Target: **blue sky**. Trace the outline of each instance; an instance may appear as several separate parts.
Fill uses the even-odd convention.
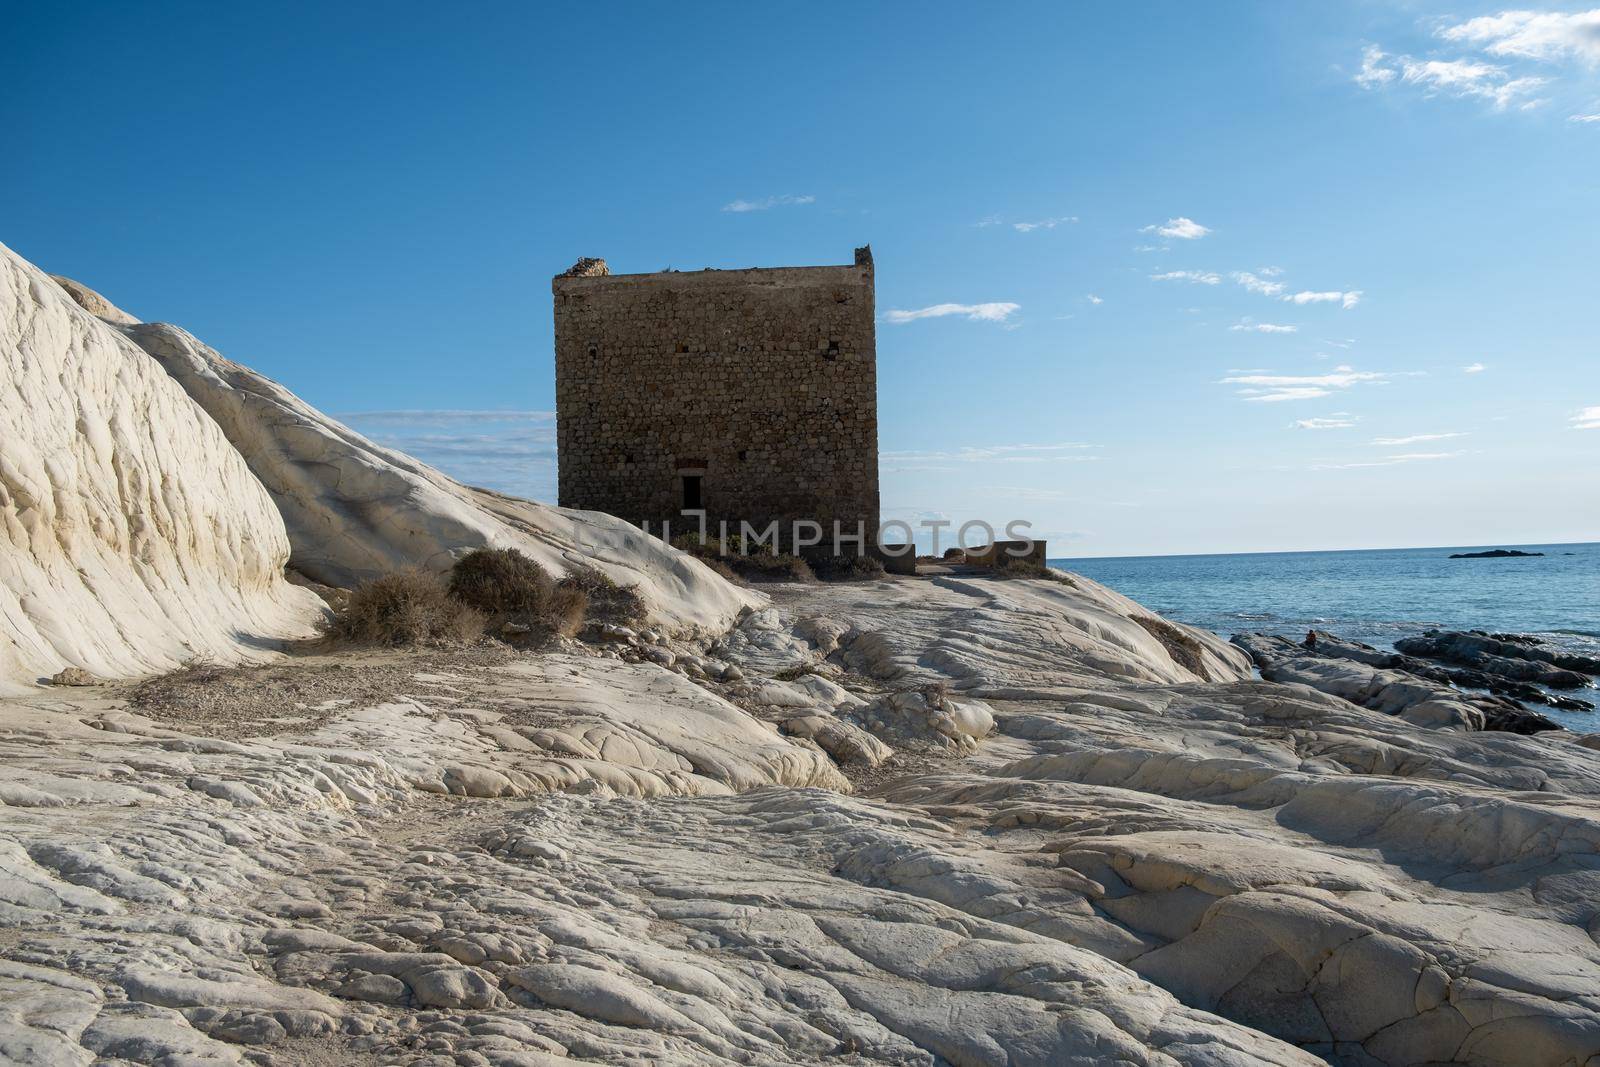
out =
[[[1600,13],[1581,4],[1515,11],[1483,4],[816,5],[245,5],[105,4],[19,7],[0,42],[10,166],[0,169],[0,239],[46,269],[78,277],[139,317],[174,322],[362,429],[471,481],[550,500],[554,491],[550,277],[581,255],[604,256],[616,271],[848,262],[853,246],[871,241],[878,268],[882,496],[886,517],[1028,518],[1058,556],[1595,540],[1600,528]]]

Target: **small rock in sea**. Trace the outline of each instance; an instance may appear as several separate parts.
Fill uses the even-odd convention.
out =
[[[1517,550],[1496,549],[1484,551],[1451,554],[1448,558],[1455,559],[1486,558],[1542,557],[1545,553],[1537,552],[1528,552]]]

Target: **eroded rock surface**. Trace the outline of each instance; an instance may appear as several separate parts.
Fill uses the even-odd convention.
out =
[[[151,355],[219,425],[227,438],[271,494],[287,526],[295,569],[315,581],[343,589],[411,565],[445,572],[463,553],[479,547],[516,547],[557,575],[590,566],[639,592],[654,620],[670,626],[708,631],[724,629],[744,608],[759,604],[759,598],[721,579],[700,562],[613,516],[551,507],[462,485],[406,455],[386,449],[318,411],[275,382],[225,358],[177,326],[156,323],[124,326],[125,334]]]
[[[1093,586],[978,578],[773,587],[775,602],[708,647],[642,634],[406,674],[385,699],[289,707],[258,736],[236,721],[226,739],[179,700],[140,714],[117,688],[66,689],[0,705],[0,1057],[44,1062],[391,1063],[919,1064],[1584,1063],[1600,1053],[1600,752],[1570,742],[1429,728],[1302,686],[1248,680],[1239,650],[1193,634],[1228,679],[1207,681],[1177,664],[1118,601]],[[940,717],[965,708],[958,742]]]
[[[168,669],[196,656],[235,659],[258,656],[273,639],[306,634],[319,613],[320,601],[282,578],[290,544],[274,503],[212,420],[146,354],[74,302],[59,284],[0,245],[0,692],[28,687],[69,667],[108,678]]]

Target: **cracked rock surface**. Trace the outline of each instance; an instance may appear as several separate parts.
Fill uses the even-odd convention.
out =
[[[755,1064],[1588,1063],[1600,1052],[1600,754],[1572,742],[1421,726],[1305,687],[1250,680],[1228,647],[1206,636],[1209,682],[1177,665],[1113,596],[1092,585],[960,576],[774,588],[773,601],[708,649],[677,648],[671,668],[622,642],[405,673],[391,698],[313,709],[256,737],[244,723],[222,738],[178,702],[141,713],[116,686],[61,690],[0,704],[0,1061],[55,1063]],[[782,728],[797,716],[856,730],[890,752],[877,763],[835,759],[813,733]],[[960,742],[939,728],[953,707],[975,725]],[[683,661],[737,666],[694,678]]]

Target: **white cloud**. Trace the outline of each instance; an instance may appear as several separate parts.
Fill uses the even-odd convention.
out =
[[[1324,463],[1311,465],[1310,470],[1337,470],[1382,467],[1415,462],[1437,461],[1460,456],[1463,452],[1422,453],[1406,453],[1391,455],[1378,460],[1340,463]]]
[[[1371,45],[1363,51],[1362,69],[1355,76],[1356,83],[1366,89],[1383,89],[1401,83],[1419,87],[1427,97],[1442,94],[1463,98],[1488,99],[1496,110],[1505,110],[1514,102],[1525,110],[1538,105],[1542,101],[1525,99],[1549,82],[1547,78],[1533,76],[1514,77],[1502,66],[1474,59],[1436,60],[1421,60],[1408,56],[1391,56]]]
[[[1478,17],[1440,31],[1446,40],[1475,44],[1491,54],[1551,62],[1572,57],[1591,65],[1600,64],[1600,7],[1588,11],[1571,13],[1518,10],[1505,11],[1495,15]]]
[[[1233,272],[1231,277],[1250,292],[1268,296],[1278,296],[1284,289],[1284,284],[1266,279],[1279,272],[1274,268],[1267,268],[1258,273],[1246,272]]]
[[[1364,88],[1373,88],[1380,87],[1394,80],[1397,76],[1397,72],[1383,63],[1389,56],[1375,45],[1366,45],[1363,50],[1363,59],[1361,68],[1354,80]]]
[[[1216,285],[1220,283],[1221,278],[1218,274],[1207,271],[1186,271],[1180,270],[1150,276],[1152,280],[1163,281],[1182,280],[1199,284]]]
[[[1025,233],[1040,229],[1052,229],[1061,224],[1069,224],[1078,222],[1077,216],[1049,218],[1031,222],[1019,222],[1011,224],[1016,231]]]
[[[1308,430],[1326,430],[1352,428],[1357,424],[1358,418],[1344,413],[1336,413],[1328,417],[1316,417],[1297,420],[1292,424],[1292,428]]]
[[[518,422],[549,422],[555,419],[555,411],[528,410],[403,409],[335,413],[335,417],[346,422],[378,423],[434,426],[447,423]]]
[[[1104,303],[1103,299],[1094,294],[1087,294],[1086,299],[1093,305],[1100,305]]]
[[[1592,429],[1600,429],[1600,406],[1592,406],[1579,410],[1570,420],[1573,429],[1585,430]]]
[[[338,417],[379,444],[400,451],[432,465],[461,481],[534,500],[556,499],[556,450],[554,412],[543,411],[440,410],[396,410],[344,413]]]
[[[1546,84],[1548,79],[1531,76],[1511,78],[1503,67],[1474,60],[1436,60],[1414,61],[1407,58],[1402,63],[1402,77],[1405,82],[1421,86],[1428,92],[1444,92],[1457,96],[1484,98],[1490,100],[1497,110],[1504,110],[1518,97],[1530,94]]]
[[[991,214],[980,219],[975,225],[979,228],[983,228],[1002,224],[1003,220],[1002,216],[998,214]]]
[[[1278,375],[1267,373],[1231,375],[1222,379],[1220,383],[1239,385],[1238,395],[1251,402],[1278,402],[1316,398],[1330,395],[1334,391],[1347,389],[1358,384],[1377,384],[1387,382],[1393,375],[1379,372],[1360,372],[1347,365],[1342,365],[1323,375]]]
[[[1588,124],[1600,123],[1600,113],[1582,115],[1576,114],[1569,116],[1568,122]]]
[[[1370,444],[1377,446],[1402,446],[1424,442],[1460,438],[1468,435],[1462,432],[1447,432],[1443,433],[1419,434],[1399,437],[1385,437],[1375,438]]]
[[[806,205],[814,203],[816,198],[811,195],[782,195],[768,197],[758,200],[735,200],[723,206],[723,212],[743,213],[766,210],[776,207]]]
[[[1462,372],[1469,375],[1481,373],[1487,369],[1485,364],[1481,362],[1475,362],[1461,368]]]
[[[1287,334],[1297,332],[1298,327],[1294,325],[1283,325],[1268,323],[1255,323],[1247,319],[1228,327],[1233,331],[1243,331],[1274,334]]]
[[[1297,293],[1283,295],[1282,300],[1298,305],[1318,303],[1340,303],[1344,309],[1350,309],[1360,302],[1364,291],[1302,291]]]
[[[966,463],[991,462],[1024,463],[1063,462],[1087,462],[1098,457],[1080,454],[1100,446],[1080,441],[1056,444],[1018,444],[966,447],[953,450],[919,451],[892,451],[879,453],[881,462],[896,464],[899,470],[950,470],[955,468],[943,467],[906,467],[897,465],[908,463],[918,464],[959,462]]]
[[[1165,224],[1155,224],[1143,228],[1141,232],[1158,234],[1163,237],[1190,240],[1202,238],[1210,233],[1211,229],[1188,218],[1182,216],[1169,219]]]
[[[890,323],[901,324],[921,319],[943,317],[955,315],[962,316],[971,321],[1003,322],[1021,308],[1019,304],[1007,302],[993,302],[978,304],[965,304],[947,303],[914,310],[890,310],[885,315]]]

